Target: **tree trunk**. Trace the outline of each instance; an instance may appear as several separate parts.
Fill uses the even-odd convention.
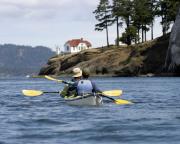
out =
[[[106,35],[107,43],[107,47],[109,47],[109,40],[108,27],[106,22]]]
[[[151,40],[155,39],[154,38],[154,30],[153,29],[154,25],[152,21],[151,28]]]
[[[151,10],[153,18],[151,25],[151,40],[155,39],[154,38],[154,28],[153,30],[154,26],[154,14],[153,10],[154,12],[153,8],[156,1],[155,0],[151,0]]]
[[[167,34],[166,33],[167,27],[167,19],[165,14],[163,18],[162,16],[162,25],[163,35]]]
[[[143,24],[142,27],[142,44],[144,41],[144,35]]]
[[[116,45],[119,46],[119,19],[118,16],[116,20],[117,24],[117,34]]]
[[[128,33],[127,40],[127,44],[130,45],[131,45],[131,39],[129,34]],[[127,29],[129,29],[130,25],[130,19],[128,15],[127,22]]]
[[[107,47],[109,47],[109,40],[108,27],[108,22],[106,20],[106,35],[107,43]],[[105,15],[106,17],[106,13],[105,11]]]
[[[138,27],[138,43],[140,43],[140,29]]]

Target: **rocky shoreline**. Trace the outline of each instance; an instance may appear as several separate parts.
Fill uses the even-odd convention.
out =
[[[39,75],[71,75],[71,70],[75,67],[86,68],[88,67],[90,71],[92,76],[145,76],[149,77],[156,76],[177,76],[177,73],[170,73],[165,71],[164,67],[169,41],[170,34],[156,39],[155,40],[140,44],[129,46],[119,46],[121,47],[111,46],[110,48],[104,47],[106,48],[97,48],[81,51],[80,53],[63,55],[58,55],[53,57],[48,60],[47,65],[41,68]]]
[[[70,74],[73,68],[76,67],[85,68],[89,68],[91,75],[97,75],[120,76],[146,76],[150,77],[155,76],[180,76],[180,40],[179,42],[180,36],[180,8],[176,18],[176,20],[172,29],[171,35],[169,34],[163,36],[155,39],[156,40],[146,42],[141,44],[137,44],[125,47],[121,46],[118,47],[114,46],[102,48],[98,48],[86,50],[79,53],[66,55],[59,55],[49,59],[47,65],[40,69],[39,75],[57,75],[66,74],[64,75]]]

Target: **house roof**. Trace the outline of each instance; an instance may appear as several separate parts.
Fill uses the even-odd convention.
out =
[[[79,43],[84,43],[89,47],[93,46],[91,44],[91,43],[86,40],[83,40],[82,38],[80,39],[73,39],[66,42],[66,44],[69,44],[71,48],[72,47],[75,47],[79,45]]]

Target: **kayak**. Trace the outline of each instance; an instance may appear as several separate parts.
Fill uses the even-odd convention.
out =
[[[84,96],[68,97],[64,97],[65,102],[69,105],[82,106],[98,106],[103,104],[103,101],[101,96],[90,95],[86,95]]]
[[[38,90],[22,90],[22,93],[26,96],[39,96],[45,93],[56,93],[60,94],[61,97],[65,100],[67,104],[71,105],[84,106],[82,105],[91,106],[97,106],[103,104],[103,102],[102,97],[111,100],[111,102],[112,102],[116,104],[122,105],[127,104],[134,104],[131,102],[126,100],[120,99],[115,99],[111,97],[107,96],[108,94],[112,94],[110,95],[112,96],[116,96],[120,95],[119,92],[120,91],[115,90],[110,92],[108,91],[105,93],[104,91],[103,93],[107,94],[107,95],[104,95],[100,93],[95,95],[91,93],[92,94],[88,94],[81,96],[65,96],[67,95],[65,93],[57,91],[55,92],[47,92],[43,91],[45,92]],[[64,93],[65,95],[63,95]]]

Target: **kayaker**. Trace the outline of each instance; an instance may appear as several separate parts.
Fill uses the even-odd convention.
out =
[[[96,93],[101,92],[100,90],[93,81],[89,80],[89,78],[90,74],[89,69],[85,68],[84,70],[83,68],[82,75],[82,79],[78,81],[77,87],[77,91],[78,95],[82,95],[92,93]]]
[[[74,68],[72,71],[73,73],[73,77],[72,75],[73,79],[72,80],[73,84],[69,84],[69,85],[65,87],[61,93],[61,96],[65,97],[66,96],[73,96],[77,95],[77,86],[80,79],[81,81],[82,75],[82,70],[81,69],[77,67],[78,68]]]
[[[68,96],[84,95],[92,93],[94,94],[102,91],[100,91],[100,90],[93,81],[89,80],[90,73],[88,69],[83,69],[83,71],[79,68],[74,68],[73,70],[73,74],[75,74],[71,77],[73,77],[73,80],[72,80],[74,83],[65,87],[63,91],[61,92],[61,96],[65,97],[66,96],[70,97]]]

